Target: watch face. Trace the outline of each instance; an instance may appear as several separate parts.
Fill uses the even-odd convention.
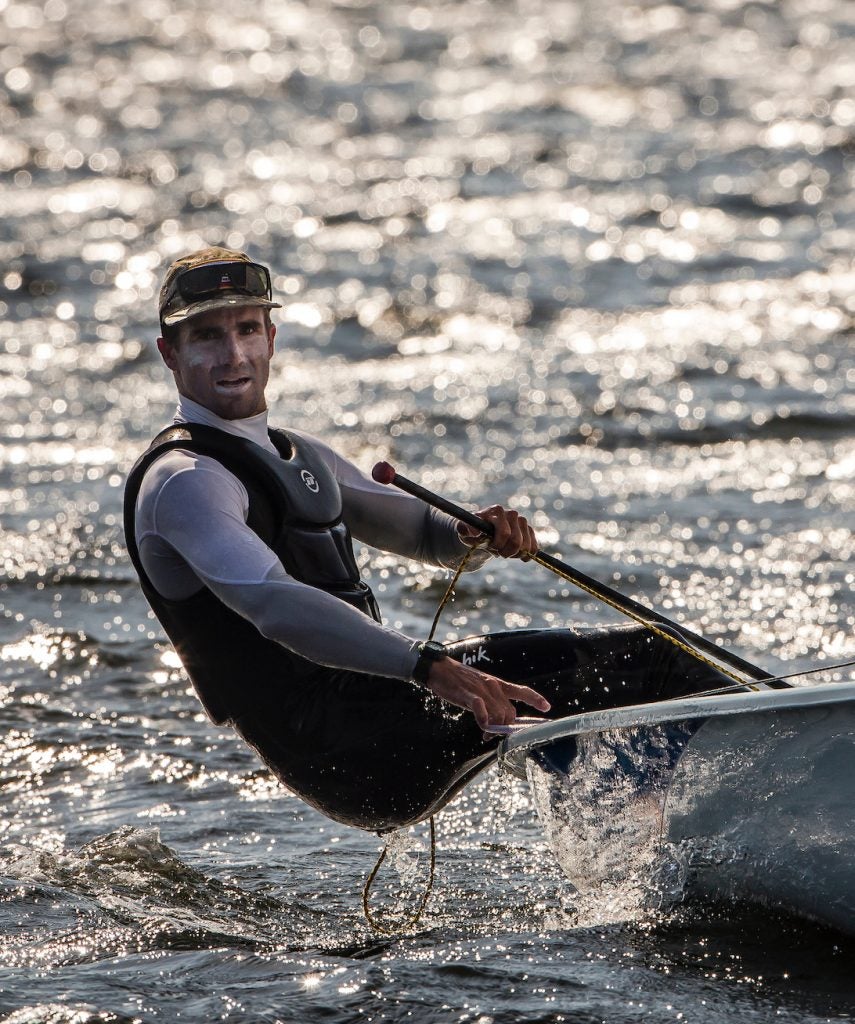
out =
[[[448,657],[448,653],[441,643],[434,641],[427,641],[420,644],[418,648],[418,657],[412,678],[422,685],[426,684],[433,663]]]

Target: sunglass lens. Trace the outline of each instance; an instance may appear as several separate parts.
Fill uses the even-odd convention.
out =
[[[244,264],[244,276],[242,285],[235,284],[235,287],[239,287],[250,294],[259,297],[271,294],[271,285],[268,271],[262,266],[251,264]]]
[[[229,264],[214,264],[190,269],[181,275],[176,283],[181,294],[186,300],[199,299],[209,297],[222,290],[236,290],[257,297],[270,295],[270,280],[266,268],[253,264],[237,262]]]
[[[179,289],[184,298],[191,299],[204,297],[214,292],[226,282],[226,288],[231,276],[225,267],[219,266],[203,266],[186,271],[178,280]]]

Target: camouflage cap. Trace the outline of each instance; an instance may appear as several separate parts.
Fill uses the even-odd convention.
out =
[[[255,263],[246,253],[217,246],[212,246],[181,257],[170,265],[165,275],[159,296],[159,313],[161,325],[165,327],[176,325],[196,315],[216,308],[242,306],[254,306],[266,308],[281,308],[281,304],[272,301],[269,271],[263,265]],[[194,298],[186,298],[179,288],[179,278],[187,271],[206,265],[245,263],[255,269],[253,293],[235,286],[229,274],[224,274],[221,279],[207,294]],[[265,293],[261,295],[262,281],[266,281]]]

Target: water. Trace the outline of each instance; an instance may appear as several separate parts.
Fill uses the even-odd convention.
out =
[[[5,800],[0,832],[0,1010],[8,1021],[453,1021],[458,1022],[808,1021],[852,1018],[851,940],[732,908],[686,908],[673,919],[604,924],[580,914],[541,836],[524,783],[488,774],[440,817],[436,890],[419,925],[385,937],[366,927],[359,893],[380,841],[324,820],[274,784],[232,735],[205,722],[132,577],[119,524],[123,475],[153,432],[171,417],[173,391],[154,348],[153,300],[165,261],[205,242],[244,246],[271,265],[284,301],[270,397],[274,420],[319,432],[368,469],[380,457],[459,501],[513,501],[534,519],[549,550],[772,669],[789,671],[853,657],[854,418],[853,10],[841,0],[798,0],[777,4],[698,0],[680,5],[548,0],[422,6],[399,3],[152,3],[0,0],[0,389],[4,581],[0,586],[0,768]],[[440,626],[447,638],[495,628],[611,620],[614,615],[532,565],[495,566],[464,583]],[[371,556],[369,570],[389,621],[424,636],[445,585],[433,571]],[[377,910],[385,921],[404,916],[427,874],[426,837],[418,832],[379,883]]]

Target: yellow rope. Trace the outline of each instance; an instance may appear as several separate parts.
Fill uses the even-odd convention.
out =
[[[535,553],[524,557],[523,561],[533,561],[554,573],[557,576],[574,585],[620,613],[643,625],[657,635],[700,661],[738,683],[756,690],[757,688],[753,681],[742,677],[712,659],[707,657],[688,643],[639,614],[589,587],[570,573],[562,570]],[[479,547],[489,542],[489,537],[484,537],[471,547],[459,564],[438,608],[433,621],[428,639],[432,640],[442,613],[452,596],[457,583],[470,558]]]
[[[374,916],[370,908],[369,900],[371,887],[381,866],[385,859],[388,851],[388,844],[384,847],[364,886],[363,893],[363,911],[367,922],[376,931],[385,935],[393,935],[418,923],[422,916],[432,890],[435,876],[436,842],[434,815],[429,818],[430,832],[430,857],[428,882],[416,909],[408,918],[394,922],[392,926],[388,927]]]
[[[541,558],[538,554],[533,554],[530,559],[614,609],[645,626],[656,634],[687,653],[742,685],[757,689],[752,681],[741,677],[712,659],[705,656],[694,647],[634,611],[623,606],[589,587],[569,573],[563,571]]]
[[[483,537],[470,547],[459,563],[452,578],[438,607],[430,629],[428,640],[432,640],[439,622],[442,613],[452,597],[457,583],[472,556],[478,548],[488,543],[489,538]]]
[[[371,888],[379,870],[387,855],[388,847],[384,847],[367,880],[363,889],[363,910],[365,918],[371,927],[382,934],[394,934],[404,927],[411,927],[419,922],[433,888],[435,873],[436,847],[434,815],[429,818],[430,832],[430,851],[429,874],[426,889],[415,912],[405,922],[400,922],[391,930],[387,929],[371,912],[369,903]],[[429,632],[428,640],[432,641],[442,613],[452,597],[457,583],[466,566],[477,548],[487,543],[490,538],[484,537],[471,546],[459,563],[438,607]]]
[[[754,681],[741,677],[711,658],[707,657],[690,644],[636,612],[605,596],[582,582],[570,573],[562,570],[535,553],[527,556],[522,560],[535,562],[622,614],[643,625],[657,635],[712,668],[738,683],[756,689]],[[453,595],[455,587],[469,560],[479,547],[488,543],[490,538],[484,537],[471,547],[459,564],[435,614],[428,638],[432,640],[442,613]]]

